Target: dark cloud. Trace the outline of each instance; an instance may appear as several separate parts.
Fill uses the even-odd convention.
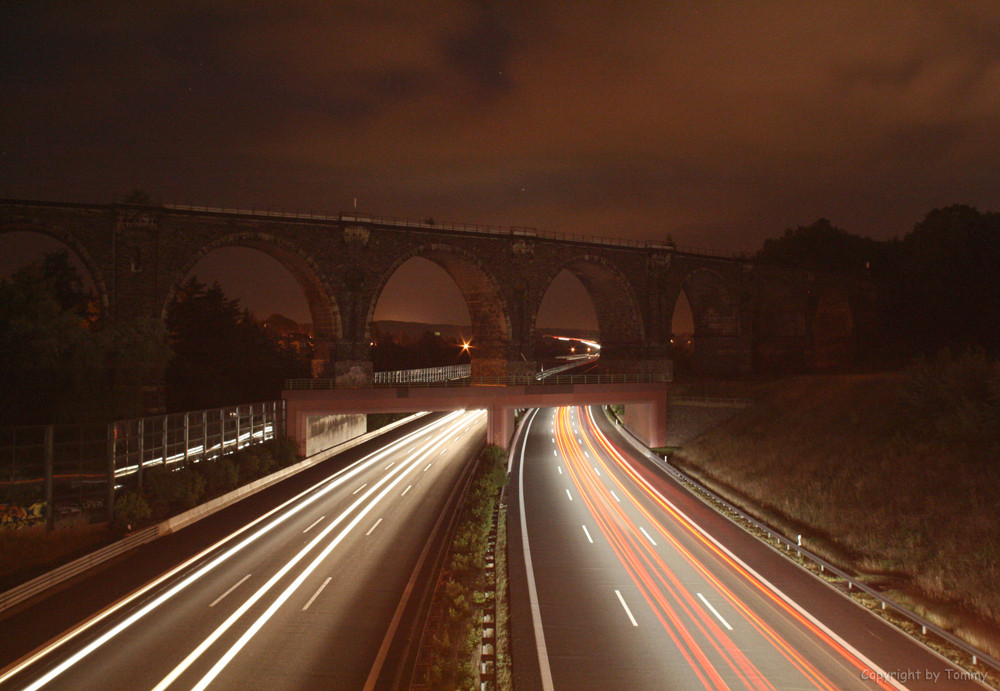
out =
[[[897,1],[817,3],[764,2],[496,3],[487,2],[253,4],[220,2],[99,3],[5,3],[0,11],[1,88],[6,96],[0,115],[0,195],[104,202],[137,186],[158,198],[202,204],[338,210],[358,199],[374,213],[538,226],[557,231],[657,237],[670,233],[683,242],[747,251],[791,226],[825,217],[851,231],[882,237],[904,233],[932,206],[962,201],[986,209],[1000,209],[1000,189],[992,184],[1000,141],[1000,10],[994,3]]]

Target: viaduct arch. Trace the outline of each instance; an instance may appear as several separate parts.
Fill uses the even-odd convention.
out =
[[[595,306],[602,343],[602,363],[605,371],[640,374],[670,373],[669,347],[670,325],[678,295],[685,290],[695,322],[696,370],[706,373],[738,373],[757,368],[829,367],[849,360],[858,307],[857,287],[844,278],[756,265],[745,258],[686,252],[668,244],[560,236],[523,228],[504,228],[379,219],[357,214],[323,216],[169,206],[99,205],[0,200],[0,231],[29,230],[57,238],[81,256],[112,319],[164,316],[181,282],[198,260],[217,247],[240,245],[264,251],[287,267],[304,291],[314,321],[316,353],[313,374],[348,382],[370,378],[370,327],[377,301],[390,276],[408,259],[419,256],[439,264],[454,280],[468,305],[477,347],[472,367],[478,376],[527,374],[537,369],[532,360],[538,310],[548,286],[563,269],[580,279]]]

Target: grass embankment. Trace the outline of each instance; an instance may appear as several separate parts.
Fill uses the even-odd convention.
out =
[[[478,665],[480,644],[483,638],[483,612],[490,604],[497,604],[498,619],[494,623],[496,635],[497,688],[511,688],[501,686],[501,680],[509,680],[509,660],[509,655],[502,651],[508,637],[500,638],[500,630],[504,623],[500,621],[499,591],[505,583],[492,583],[488,572],[499,572],[499,566],[487,570],[487,555],[489,551],[489,535],[494,525],[494,513],[501,489],[506,483],[506,455],[500,447],[493,445],[486,447],[480,457],[474,478],[465,502],[435,599],[442,602],[445,615],[431,634],[433,653],[424,682],[431,689],[479,689]],[[495,551],[499,555],[503,549],[498,537]]]
[[[757,403],[685,446],[671,460],[737,505],[785,532],[789,538],[801,533],[805,546],[879,587],[924,616],[995,655],[1000,653],[1000,500],[1000,367],[976,355],[954,360],[946,356],[901,374],[804,376],[761,386],[754,393]]]

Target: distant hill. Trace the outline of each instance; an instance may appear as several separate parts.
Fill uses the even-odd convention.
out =
[[[373,325],[380,331],[388,334],[404,335],[410,339],[417,339],[428,331],[439,334],[444,339],[468,340],[472,338],[473,333],[471,325],[462,326],[451,324],[431,324],[416,322],[389,320],[376,320]]]
[[[471,339],[473,333],[471,325],[435,324],[390,320],[379,320],[374,322],[375,327],[383,333],[404,334],[411,339],[417,339],[425,332],[439,333],[443,339]],[[543,328],[537,329],[541,334],[551,336],[561,336],[599,341],[599,333],[595,330],[558,328]]]

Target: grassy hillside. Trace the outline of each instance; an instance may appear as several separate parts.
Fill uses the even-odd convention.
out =
[[[683,447],[671,460],[715,488],[728,499],[793,535],[802,533],[806,546],[886,589],[918,611],[997,655],[1000,650],[1000,403],[1000,367],[975,355],[956,360],[946,356],[902,374],[799,377],[755,388],[756,404]]]

